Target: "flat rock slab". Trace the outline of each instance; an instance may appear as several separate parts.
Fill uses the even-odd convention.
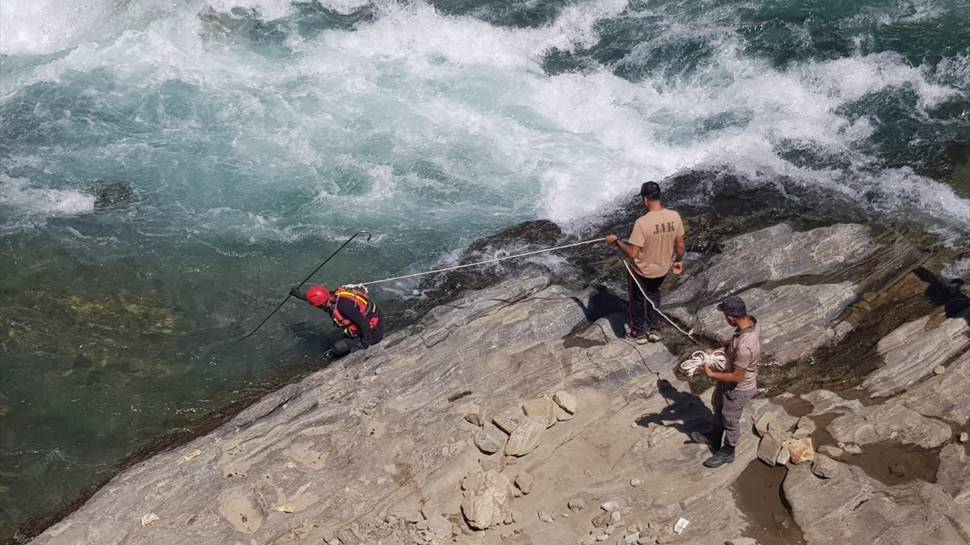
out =
[[[925,416],[936,418],[964,427],[970,420],[970,356],[960,359],[949,366],[945,374],[932,377],[920,383],[894,399],[909,408]]]
[[[939,421],[927,418],[897,402],[892,402],[881,405],[868,406],[853,412],[835,418],[829,425],[827,429],[836,441],[864,445],[884,441],[894,441],[902,444],[915,445],[925,448],[934,448],[948,441],[952,435],[950,427]]]
[[[833,322],[857,295],[857,285],[851,281],[833,284],[803,285],[794,284],[779,286],[769,290],[754,288],[737,293],[746,301],[750,313],[758,318],[762,328],[762,342],[764,351],[779,363],[786,363],[806,358],[823,345],[836,341],[850,331],[849,327],[836,328]],[[688,322],[698,333],[727,343],[733,331],[725,325],[723,314],[716,310],[716,304],[711,304],[698,312],[694,321],[683,308],[674,312],[675,316]]]
[[[840,466],[837,478],[824,479],[814,475],[808,465],[795,466],[790,468],[783,484],[783,491],[791,507],[796,522],[802,529],[808,545],[838,545],[876,543],[883,545],[912,545],[924,543],[938,545],[967,545],[966,536],[970,535],[970,520],[964,506],[959,505],[939,487],[920,481],[898,486],[888,487],[868,477],[862,469],[832,461]]]
[[[729,292],[733,293],[769,281],[777,281],[802,276],[816,276],[829,274],[861,261],[875,252],[878,247],[872,240],[868,226],[853,224],[840,224],[797,233],[788,224],[781,224],[732,238],[724,242],[721,255],[713,259],[702,272],[690,276],[665,300],[672,305],[681,305],[701,297],[714,300]]]
[[[967,335],[968,328],[965,320],[958,318],[945,319],[940,323],[932,318],[936,315],[930,315],[905,323],[878,341],[877,350],[884,363],[880,368],[868,376],[862,384],[874,398],[892,395],[933,374],[934,367],[941,365],[970,350],[970,339]]]

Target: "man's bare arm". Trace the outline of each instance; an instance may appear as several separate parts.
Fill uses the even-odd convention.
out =
[[[615,235],[611,234],[606,237],[607,243],[613,245],[617,245],[622,252],[631,259],[637,257],[641,251],[641,247],[629,243],[620,239]]]

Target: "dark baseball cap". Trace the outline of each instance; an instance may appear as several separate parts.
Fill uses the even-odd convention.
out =
[[[642,197],[649,198],[655,200],[660,198],[661,194],[661,190],[659,184],[653,181],[649,181],[642,184],[639,195]]]
[[[739,297],[735,296],[728,296],[717,307],[718,310],[730,316],[747,316],[747,310],[745,302]]]

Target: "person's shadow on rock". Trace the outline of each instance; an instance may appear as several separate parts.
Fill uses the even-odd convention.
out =
[[[587,321],[592,323],[602,318],[607,319],[616,338],[622,338],[626,336],[625,327],[626,320],[624,316],[627,309],[626,301],[613,294],[603,285],[592,286],[596,293],[590,296],[589,301],[585,304],[577,297],[572,298],[581,308]]]
[[[949,318],[963,318],[970,326],[970,299],[962,293],[964,281],[958,278],[947,278],[941,275],[935,275],[924,267],[918,267],[912,271],[919,278],[928,284],[924,295],[931,304],[944,307],[945,315]]]
[[[704,433],[710,429],[713,417],[713,413],[702,401],[698,396],[686,391],[677,390],[668,380],[658,379],[657,384],[658,392],[667,400],[667,406],[659,412],[646,414],[637,419],[636,423],[643,427],[647,427],[651,424],[675,428],[688,437],[687,443],[694,443],[689,439],[690,432],[697,431]]]

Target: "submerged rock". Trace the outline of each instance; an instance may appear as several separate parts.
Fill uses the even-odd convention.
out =
[[[133,187],[130,183],[121,181],[99,180],[94,183],[93,191],[95,196],[95,201],[94,205],[96,209],[105,209],[117,205],[127,203],[133,200],[135,196]]]

